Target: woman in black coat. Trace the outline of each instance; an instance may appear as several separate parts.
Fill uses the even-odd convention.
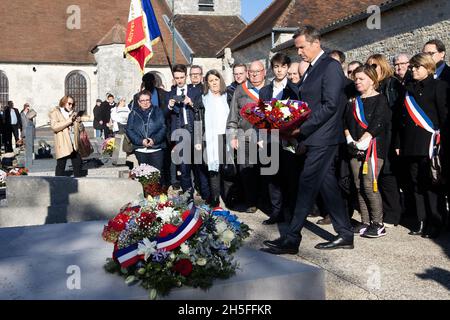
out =
[[[414,80],[406,86],[407,91],[400,121],[400,154],[406,160],[409,173],[409,182],[412,189],[416,206],[416,212],[420,225],[418,230],[411,231],[410,235],[421,235],[428,238],[434,238],[439,235],[442,224],[442,218],[438,206],[438,198],[439,190],[438,186],[433,185],[430,168],[430,149],[433,145],[432,142],[433,132],[442,128],[446,120],[448,108],[447,103],[447,86],[445,82],[434,79],[435,63],[428,54],[421,53],[410,59],[410,67],[412,71]],[[419,107],[425,116],[421,117],[417,116]],[[422,119],[431,123],[427,127]]]
[[[401,108],[402,104],[403,89],[400,82],[394,76],[394,71],[386,57],[381,54],[374,54],[367,59],[367,63],[375,68],[377,72],[379,85],[378,91],[386,97],[391,117],[385,128],[387,153],[382,170],[379,177],[379,184],[380,190],[383,200],[384,221],[387,226],[392,225],[398,225],[401,218],[402,210],[400,196],[400,189],[398,185],[398,179],[400,174],[398,168],[398,156],[395,152],[395,147],[392,137],[395,136],[396,129],[395,122],[395,117],[397,110]]]

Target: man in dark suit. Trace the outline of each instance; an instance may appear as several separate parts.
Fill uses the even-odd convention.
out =
[[[282,100],[285,89],[289,81],[287,75],[291,62],[290,58],[286,55],[282,53],[277,53],[271,58],[270,63],[272,71],[275,77],[271,82],[260,90],[259,97],[264,101],[270,101],[274,98],[278,100]],[[263,221],[262,223],[266,225],[274,224],[283,221],[283,207],[282,184],[281,173],[282,167],[280,167],[277,173],[273,175],[264,176],[263,180],[266,185],[263,187],[267,187],[271,207],[269,219]],[[278,142],[276,142],[280,150],[279,153],[281,159],[281,148]],[[267,150],[272,150],[270,146],[267,146]]]
[[[11,110],[8,106],[1,106],[1,103],[0,105],[0,129],[1,139],[0,144],[3,144],[5,148],[5,152],[12,152],[13,150],[12,144],[13,128],[11,124]]]
[[[171,119],[171,133],[178,129],[183,129],[188,130],[191,136],[190,146],[192,158],[187,161],[180,164],[181,178],[181,187],[184,193],[188,191],[193,195],[194,190],[192,184],[191,171],[195,171],[194,173],[198,178],[199,187],[201,196],[206,201],[209,197],[208,174],[206,168],[201,164],[194,164],[193,159],[194,152],[193,145],[195,111],[193,103],[202,93],[200,86],[195,87],[187,85],[186,81],[187,77],[187,66],[179,64],[173,67],[173,74],[176,85],[172,87],[167,96]],[[177,141],[179,144],[181,141]]]
[[[292,136],[297,136],[300,142],[305,148],[306,156],[303,170],[300,175],[298,194],[293,218],[286,233],[276,240],[263,242],[267,247],[264,251],[274,254],[297,254],[301,239],[300,233],[303,227],[307,216],[315,203],[316,197],[320,194],[323,200],[325,209],[330,215],[335,230],[338,236],[332,241],[316,245],[316,249],[336,249],[340,248],[353,249],[353,232],[349,217],[345,209],[344,201],[341,194],[336,176],[335,162],[340,144],[344,142],[343,129],[343,115],[346,103],[346,98],[344,92],[345,76],[339,63],[325,54],[321,47],[320,40],[320,34],[314,27],[304,26],[299,29],[294,36],[295,46],[303,60],[309,62],[310,66],[302,78],[299,91],[300,99],[307,102],[312,111],[308,120],[299,128],[293,131]]]

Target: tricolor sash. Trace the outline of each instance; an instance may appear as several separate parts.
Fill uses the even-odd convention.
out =
[[[199,229],[203,222],[200,216],[199,210],[194,205],[189,215],[185,220],[178,228],[175,232],[163,238],[150,239],[150,241],[157,241],[156,249],[170,251],[177,248],[188,239]],[[122,249],[115,248],[113,254],[113,258],[117,260],[124,269],[136,263],[140,260],[143,260],[144,256],[142,255],[138,255],[138,243],[134,244]]]
[[[429,147],[429,154],[430,160],[434,154],[435,146],[440,145],[440,133],[439,129],[436,129],[429,117],[426,114],[418,104],[414,97],[407,92],[404,103],[409,115],[415,124],[419,126],[428,132],[432,134]]]
[[[242,82],[242,87],[245,92],[253,101],[257,103],[259,100],[259,90],[255,88],[248,88],[246,80],[243,84]]]
[[[368,175],[368,165],[369,159],[371,162],[372,173],[373,179],[373,191],[378,193],[377,175],[378,161],[376,145],[376,138],[372,138],[367,151],[365,160],[363,166],[363,175]],[[353,102],[353,113],[354,117],[357,122],[365,131],[368,127],[368,123],[365,118],[364,107],[362,100],[359,95]]]

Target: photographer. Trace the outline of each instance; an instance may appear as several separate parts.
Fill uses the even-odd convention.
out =
[[[82,162],[75,136],[79,134],[78,129],[80,126],[74,126],[75,122],[81,123],[81,119],[78,113],[74,113],[74,101],[73,97],[67,95],[60,99],[59,105],[50,111],[49,115],[51,127],[55,134],[55,150],[57,162],[55,172],[55,176],[64,176],[66,163],[68,159],[71,159],[74,175],[76,177],[82,177]]]
[[[189,146],[193,151],[193,141],[195,114],[194,106],[192,101],[198,100],[202,93],[200,87],[194,87],[186,85],[187,73],[187,67],[184,65],[175,65],[173,69],[174,80],[176,84],[168,94],[169,99],[168,106],[171,116],[171,133],[178,129],[184,129],[189,131],[191,137],[191,141],[189,141]],[[202,169],[202,165],[194,165],[192,159],[186,163],[181,163],[180,167],[181,175],[181,185],[183,192],[190,191],[193,196],[193,191],[191,175],[191,171],[194,171],[194,177],[196,175],[201,195],[203,199],[207,200],[209,196],[209,190],[206,170]],[[176,143],[180,143],[182,141],[176,141]]]

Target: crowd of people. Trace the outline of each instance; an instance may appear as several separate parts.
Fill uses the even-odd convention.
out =
[[[35,119],[37,115],[35,111],[31,108],[29,103],[25,103],[22,110],[20,111],[15,107],[13,101],[8,101],[6,105],[2,105],[0,101],[0,145],[5,152],[8,153],[13,152],[14,146],[19,147],[23,144],[23,140],[25,137],[26,128],[29,126],[34,131]],[[13,145],[13,137],[15,143]]]
[[[125,133],[131,142],[138,162],[150,164],[161,171],[161,185],[194,195],[195,190],[210,205],[217,206],[221,197],[226,206],[235,209],[237,201],[245,205],[244,212],[255,213],[265,198],[269,208],[269,218],[262,223],[267,225],[286,221],[290,228],[278,239],[265,241],[266,251],[276,254],[297,252],[301,241],[301,231],[307,216],[320,212],[324,217],[322,224],[332,223],[338,235],[333,241],[316,245],[317,249],[353,248],[354,234],[376,239],[386,234],[386,228],[398,225],[404,211],[416,212],[418,229],[411,230],[410,234],[430,238],[438,238],[448,223],[448,177],[449,127],[448,121],[450,69],[445,62],[445,45],[438,39],[427,41],[421,53],[399,53],[391,62],[382,54],[373,54],[364,61],[345,62],[345,54],[336,50],[327,53],[322,49],[318,30],[307,26],[299,29],[294,38],[299,57],[293,61],[283,53],[276,53],[269,61],[274,80],[268,81],[265,65],[260,61],[233,65],[234,82],[227,87],[219,70],[209,70],[205,75],[201,66],[191,66],[188,79],[188,67],[180,64],[173,66],[173,85],[167,92],[156,75],[150,72],[144,75],[141,88],[128,105],[122,97],[116,103],[111,93],[105,102],[98,100],[94,112],[94,126],[98,137],[108,138],[115,133]],[[258,131],[239,113],[244,105],[261,100],[266,101],[273,99],[306,101],[313,112],[303,125],[277,140],[260,141]],[[72,131],[67,129],[80,120],[71,111],[72,97],[64,97],[52,118],[52,129],[66,132],[62,136],[69,145]],[[251,151],[260,148],[272,149],[274,143],[279,152],[279,169],[276,174],[262,176],[259,169],[267,164],[251,161]],[[57,155],[61,167],[69,157],[77,163],[76,145]],[[236,152],[244,147],[244,160],[230,165],[225,159],[230,157],[236,161]],[[352,224],[350,219],[355,209],[361,214],[361,224]]]

